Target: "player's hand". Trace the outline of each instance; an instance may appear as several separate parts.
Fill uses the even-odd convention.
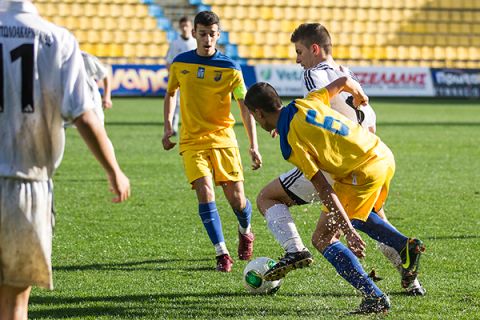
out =
[[[353,103],[356,108],[361,107],[359,106],[364,106],[368,104],[369,100],[368,96],[365,94],[361,88],[358,89],[360,90],[355,90],[355,92],[353,94]]]
[[[272,138],[275,138],[279,135],[277,129],[272,129],[274,130],[270,131],[270,134]]]
[[[173,136],[173,131],[171,130],[166,130],[162,139],[162,142],[164,150],[169,150],[173,148],[176,144],[176,143],[171,141],[170,138],[171,137]]]
[[[252,169],[255,170],[259,169],[262,165],[262,158],[257,148],[250,148],[250,150],[249,150],[252,162]]]
[[[102,107],[105,109],[111,109],[112,107],[112,103],[111,99],[105,98],[102,101]]]
[[[121,170],[118,170],[118,172],[108,176],[109,181],[110,185],[110,191],[116,195],[116,197],[112,199],[112,202],[117,203],[123,202],[129,198],[131,193],[130,188],[130,184],[129,180]]]
[[[350,229],[350,230],[344,233],[347,241],[347,244],[351,251],[359,258],[365,257],[365,252],[364,254],[365,247],[365,243],[360,236],[354,229]]]

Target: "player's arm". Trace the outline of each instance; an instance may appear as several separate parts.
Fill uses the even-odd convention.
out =
[[[250,147],[249,152],[251,157],[252,165],[252,169],[255,170],[260,168],[262,164],[262,158],[260,153],[258,149],[258,144],[256,126],[255,120],[253,116],[249,111],[245,104],[243,99],[238,99],[237,101],[241,110],[242,121],[243,121],[248,137],[250,143]]]
[[[83,139],[91,151],[107,173],[110,184],[111,191],[118,196],[111,201],[116,202],[121,202],[127,199],[130,195],[130,186],[129,179],[124,174],[120,168],[115,156],[114,151],[107,136],[105,129],[100,122],[98,118],[92,110],[88,110],[75,119],[74,118],[74,123]]]
[[[162,141],[163,146],[165,150],[169,150],[173,148],[177,144],[171,141],[169,137],[172,137],[174,133],[173,128],[173,119],[174,113],[176,106],[176,98],[177,90],[171,92],[167,91],[164,98],[164,133]]]
[[[112,108],[111,91],[111,83],[110,79],[108,75],[106,75],[103,79],[103,83],[104,91],[102,99],[102,105],[104,109],[108,109]]]
[[[337,225],[343,232],[347,240],[348,246],[357,257],[364,257],[365,243],[353,227],[346,213],[335,192],[320,170],[312,177],[311,181],[317,191],[322,202],[328,211],[327,215],[329,222],[332,226]]]
[[[353,103],[355,107],[368,104],[368,98],[359,84],[350,78],[344,76],[335,80],[326,86],[325,88],[328,92],[330,99],[340,93],[344,91],[352,94],[353,98]]]

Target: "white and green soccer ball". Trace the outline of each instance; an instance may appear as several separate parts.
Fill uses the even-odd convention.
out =
[[[276,292],[280,287],[282,280],[272,281],[267,281],[263,279],[263,275],[273,266],[277,263],[273,259],[266,257],[261,257],[256,259],[249,262],[245,268],[243,274],[243,282],[244,286],[249,293],[258,294],[272,294]]]

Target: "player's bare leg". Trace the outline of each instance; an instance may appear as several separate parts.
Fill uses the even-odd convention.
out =
[[[238,246],[238,257],[242,260],[249,260],[253,254],[253,243],[255,238],[251,226],[251,217],[252,207],[250,201],[245,196],[243,182],[241,181],[228,181],[221,184],[225,195],[237,218],[239,223],[238,230],[239,243]]]
[[[28,304],[31,287],[23,288],[14,287],[5,285],[1,285],[0,288],[0,319],[5,320],[26,320],[28,313]]]
[[[233,264],[233,260],[230,256],[224,240],[223,232],[220,218],[215,202],[215,196],[213,182],[210,176],[202,177],[192,182],[192,185],[196,192],[199,204],[199,215],[211,241],[215,248],[217,264],[216,270],[223,272],[230,272]]]
[[[261,213],[265,216],[267,210],[275,205],[280,204],[284,204],[289,207],[294,205],[295,203],[288,195],[283,188],[281,184],[279,178],[273,180],[260,191],[258,195],[256,200],[257,206]]]

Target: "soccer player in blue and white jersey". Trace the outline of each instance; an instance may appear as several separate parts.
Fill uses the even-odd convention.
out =
[[[363,313],[387,312],[390,307],[389,299],[374,283],[366,273],[356,257],[363,257],[365,244],[355,229],[361,230],[374,239],[392,247],[405,257],[405,270],[411,275],[416,274],[420,255],[424,248],[423,242],[416,240],[412,241],[375,213],[382,208],[388,195],[390,183],[395,171],[395,162],[390,150],[378,137],[330,107],[330,100],[343,90],[353,95],[352,102],[355,107],[364,104],[369,101],[358,83],[347,77],[340,77],[322,89],[310,92],[305,98],[293,101],[283,108],[281,100],[274,88],[267,83],[256,83],[248,91],[244,102],[259,124],[267,131],[277,130],[280,137],[280,147],[284,159],[297,166],[311,183],[322,202],[323,208],[311,240],[315,247],[335,268],[342,277],[363,294],[364,298],[358,310]],[[265,274],[265,280],[278,280],[292,269],[292,264],[277,264]],[[289,221],[277,221],[279,228],[284,230],[288,228]],[[344,234],[347,241],[348,248],[339,241],[340,232]],[[327,181],[324,172],[329,174],[332,181]]]
[[[214,185],[221,185],[225,195],[238,220],[238,257],[242,260],[249,260],[253,253],[254,234],[251,229],[251,202],[245,197],[243,170],[238,145],[233,128],[235,121],[231,112],[231,98],[233,94],[239,105],[243,122],[246,129],[250,144],[249,150],[254,170],[261,167],[262,162],[258,147],[255,121],[243,102],[246,91],[240,67],[237,63],[217,50],[216,44],[220,34],[218,15],[210,11],[202,11],[195,16],[193,34],[197,42],[197,49],[186,52],[177,56],[170,67],[168,86],[164,104],[165,128],[162,142],[165,150],[171,150],[175,145],[170,139],[173,134],[172,122],[176,91],[180,89],[180,107],[182,122],[180,133],[180,153],[182,157],[188,181],[196,192],[199,205],[198,214],[215,249],[217,263],[216,270],[222,272],[228,272],[232,270],[233,261],[227,248],[223,233],[220,217],[215,200]]]
[[[257,198],[257,206],[265,217],[269,228],[276,239],[286,251],[285,257],[279,263],[279,267],[283,264],[291,268],[308,266],[314,259],[303,243],[296,228],[288,208],[293,205],[301,205],[321,200],[313,185],[298,168],[294,168],[270,182],[259,194]],[[295,46],[297,57],[296,61],[305,69],[302,78],[302,85],[305,97],[308,93],[324,87],[341,76],[348,76],[359,85],[354,79],[354,74],[347,68],[336,63],[332,55],[332,45],[330,36],[326,28],[318,23],[307,23],[299,26],[292,34],[291,41]],[[375,134],[376,120],[375,113],[369,104],[357,108],[353,107],[353,96],[347,92],[341,92],[330,100],[330,107],[353,121],[360,123],[362,127]],[[402,285],[410,295],[422,295],[426,292],[416,277],[405,271],[402,267],[402,259],[395,249],[381,243],[377,246],[399,271],[402,276]],[[382,219],[386,218],[382,207],[377,213]],[[280,229],[281,221],[285,223],[286,229]],[[328,173],[324,173],[327,180],[332,181]]]

